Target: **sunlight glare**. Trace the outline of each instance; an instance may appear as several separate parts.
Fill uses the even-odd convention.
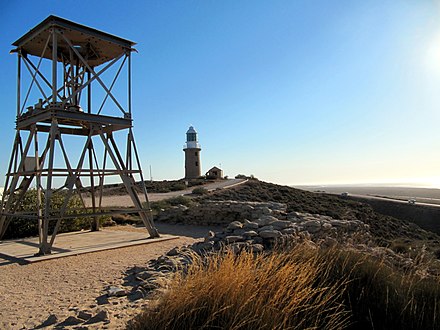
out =
[[[440,74],[440,31],[439,31],[433,35],[430,39],[424,53],[425,57],[424,59],[424,63],[426,67],[431,73],[433,72],[439,74]]]

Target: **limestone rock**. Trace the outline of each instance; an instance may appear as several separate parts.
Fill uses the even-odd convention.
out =
[[[109,320],[108,313],[106,310],[101,310],[94,316],[87,321],[86,324],[91,324],[101,322],[105,322]]]
[[[240,253],[247,244],[244,242],[237,242],[235,243],[234,243],[229,246],[231,250],[234,254],[236,254]]]
[[[328,222],[326,222],[322,224],[322,228],[324,231],[328,231],[332,229],[333,228],[331,224]]]
[[[288,227],[290,228],[286,228],[281,230],[282,234],[290,235],[298,233],[297,232],[298,228],[296,227]]]
[[[147,270],[148,271],[144,271],[137,274],[136,278],[139,280],[146,280],[153,277],[161,276],[164,274],[162,273],[157,271]]]
[[[281,232],[277,230],[264,230],[260,232],[259,231],[259,235],[263,238],[277,238],[281,236]]]
[[[40,328],[48,327],[48,326],[56,324],[58,322],[58,318],[57,317],[55,314],[50,314],[48,318],[39,326],[37,327]]]
[[[271,225],[266,225],[268,226],[264,226],[258,229],[259,232],[264,231],[270,230],[274,230],[274,227]]]
[[[110,286],[107,291],[107,295],[110,297],[118,297],[125,296],[127,294],[126,290],[123,289],[118,287],[112,286]]]
[[[307,220],[303,225],[306,231],[307,231],[310,233],[315,233],[321,230],[321,224],[319,220]]]
[[[139,289],[135,291],[129,294],[131,295],[128,296],[130,301],[134,301],[144,298],[144,293],[140,290]]]
[[[245,231],[243,234],[244,237],[254,237],[258,236],[258,233],[257,232],[253,230],[248,230],[250,231]]]
[[[290,221],[280,220],[279,220],[272,222],[271,225],[276,228],[280,229],[284,229],[292,226],[292,222]]]
[[[168,256],[174,256],[178,255],[179,251],[179,249],[180,248],[176,247],[172,249],[165,254]]]
[[[255,221],[261,227],[269,225],[273,222],[278,221],[278,219],[274,217],[269,215],[264,215],[266,216],[261,216],[260,218]]]
[[[243,228],[239,229],[235,229],[233,232],[234,235],[244,235],[242,234],[248,230],[246,229]]]
[[[239,242],[244,241],[244,237],[243,236],[235,235],[229,235],[231,236],[226,236],[225,239],[226,242],[229,243]]]
[[[258,223],[249,221],[250,220],[245,220],[244,223],[243,227],[247,229],[258,229],[259,227]]]
[[[240,229],[244,226],[243,225],[241,222],[237,221],[234,221],[230,223],[227,227],[227,229],[231,230]]]
[[[264,251],[264,246],[261,244],[252,244],[250,247],[250,251],[256,253],[260,253]]]
[[[84,322],[84,320],[79,319],[73,316],[68,316],[64,321],[57,325],[57,327],[59,327],[63,328],[67,326],[72,326],[80,324]]]
[[[78,318],[86,321],[90,319],[92,317],[92,313],[91,313],[87,311],[79,311],[77,315]]]
[[[208,231],[208,234],[205,236],[204,241],[207,242],[213,239],[214,237],[215,239],[215,233],[212,231]]]

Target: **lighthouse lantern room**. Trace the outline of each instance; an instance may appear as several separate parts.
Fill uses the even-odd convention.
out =
[[[201,169],[200,154],[201,148],[198,142],[197,133],[193,126],[190,126],[186,134],[187,140],[182,150],[185,152],[185,179],[193,179],[197,178],[201,176]]]

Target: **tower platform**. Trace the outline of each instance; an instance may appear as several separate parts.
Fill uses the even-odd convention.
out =
[[[0,265],[14,263],[31,263],[82,254],[109,250],[145,244],[151,244],[180,238],[179,236],[169,235],[163,235],[159,238],[145,238],[145,229],[137,231],[114,230],[105,228],[99,231],[83,231],[58,234],[56,244],[52,247],[52,254],[36,256],[35,252],[39,245],[39,241],[38,237],[9,240],[2,241],[0,245]]]

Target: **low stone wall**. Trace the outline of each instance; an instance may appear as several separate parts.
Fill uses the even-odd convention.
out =
[[[286,204],[271,202],[250,202],[228,201],[205,201],[190,208],[183,205],[179,205],[167,210],[163,211],[156,217],[155,221],[161,221],[175,223],[180,223],[202,225],[226,225],[233,221],[248,219],[253,220],[265,215],[279,214],[285,212],[287,208]]]
[[[366,248],[370,239],[369,226],[358,220],[337,220],[327,216],[293,212],[285,213],[286,208],[284,204],[274,203],[252,203],[228,201],[224,202],[211,202],[197,207],[197,211],[191,211],[187,208],[177,207],[173,213],[184,217],[185,221],[192,215],[200,214],[201,218],[207,221],[206,215],[202,215],[202,210],[210,213],[215,210],[219,212],[216,216],[216,224],[223,223],[226,217],[238,216],[242,218],[245,216],[250,219],[235,220],[227,224],[223,230],[216,233],[209,231],[203,241],[194,244],[190,246],[178,247],[171,250],[165,255],[150,261],[147,267],[136,271],[133,275],[139,282],[138,291],[146,296],[152,291],[165,286],[171,274],[179,270],[183,270],[191,264],[195,255],[202,257],[226,248],[236,254],[246,251],[261,253],[271,250],[276,244],[286,244],[293,245],[305,242],[321,246],[330,246],[340,243],[351,245],[361,242]]]
[[[245,215],[249,219],[235,220],[227,224],[223,230],[218,232],[209,231],[203,241],[188,246],[176,247],[158,258],[150,261],[146,267],[138,268],[131,274],[139,283],[133,290],[141,297],[148,297],[158,289],[166,288],[174,272],[183,271],[193,262],[194,258],[204,258],[213,253],[228,250],[235,254],[239,254],[245,251],[249,251],[253,253],[266,253],[278,244],[282,246],[294,246],[298,244],[307,244],[311,247],[334,247],[360,252],[388,265],[407,271],[417,269],[416,273],[423,277],[433,275],[437,276],[434,270],[422,268],[423,258],[416,260],[404,255],[400,255],[387,248],[375,246],[370,234],[368,225],[358,220],[339,220],[322,215],[292,212],[287,214],[285,205],[277,203],[247,203],[227,201],[207,203],[198,207],[197,211],[191,211],[186,208],[177,208],[175,213],[185,217],[207,210],[218,210],[219,214],[215,217],[217,224],[225,221],[223,216],[232,216],[237,212],[243,211],[248,213],[240,213],[241,218]],[[207,219],[201,215],[201,219]]]
[[[344,243],[348,241],[351,243],[356,239],[359,241],[365,242],[370,239],[370,235],[368,231],[369,226],[358,220],[337,220],[327,216],[293,212],[291,213],[280,212],[276,213],[272,212],[274,215],[263,215],[254,220],[232,221],[223,231],[215,233],[210,231],[204,242],[194,244],[192,248],[197,252],[201,252],[201,250],[218,250],[227,244],[234,252],[239,253],[242,249],[254,252],[261,252],[272,247],[276,243],[297,243],[304,240],[314,241],[322,245],[330,246],[337,243]]]

